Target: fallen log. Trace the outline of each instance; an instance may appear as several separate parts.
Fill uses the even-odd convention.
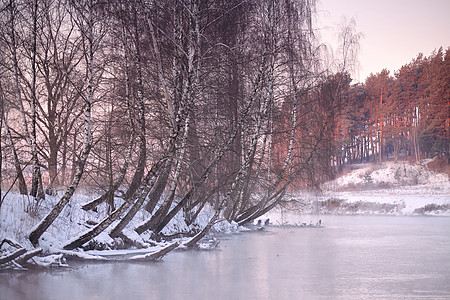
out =
[[[156,260],[161,258],[171,251],[178,247],[180,244],[178,241],[167,246],[162,248],[158,251],[150,253],[143,255],[137,255],[130,258],[130,260],[139,261],[149,261]]]
[[[31,250],[22,255],[15,260],[15,262],[21,265],[25,263],[30,259],[39,254],[42,253],[43,249],[41,248],[36,248],[38,249]]]
[[[3,239],[1,243],[0,244],[0,248],[2,247],[4,243],[6,243],[16,248],[23,248],[22,246],[15,242],[9,239]]]
[[[23,248],[20,248],[14,252],[4,256],[0,257],[0,265],[10,262],[14,260],[23,254],[27,252],[27,250]]]

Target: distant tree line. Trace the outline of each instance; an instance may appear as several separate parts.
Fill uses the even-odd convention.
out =
[[[346,164],[366,162],[380,162],[388,160],[411,159],[417,162],[424,158],[439,157],[450,164],[450,47],[445,51],[441,48],[427,57],[420,54],[409,63],[403,66],[392,77],[386,69],[378,73],[370,75],[364,83],[353,85],[348,84],[342,89],[341,108],[334,118],[332,156],[331,160],[335,171]],[[332,85],[333,79],[329,79],[327,84]]]

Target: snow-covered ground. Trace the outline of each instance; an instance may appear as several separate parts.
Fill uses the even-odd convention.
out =
[[[429,215],[450,216],[450,181],[448,175],[431,171],[427,166],[430,160],[426,160],[419,164],[411,164],[407,162],[388,162],[380,164],[368,164],[354,165],[350,171],[332,181],[328,182],[322,186],[322,194],[315,196],[304,194],[295,194],[290,197],[307,205],[297,211],[282,209],[276,209],[263,216],[262,219],[269,218],[275,224],[297,223],[301,218],[300,212],[305,215],[336,214],[378,214],[401,215],[418,215],[422,214]],[[310,220],[311,217],[303,218]]]
[[[260,218],[262,225],[267,218],[274,225],[289,224],[293,225],[302,222],[317,222],[319,214],[379,214],[402,215],[425,214],[431,215],[450,216],[450,183],[448,175],[436,173],[428,169],[425,162],[417,166],[406,162],[360,165],[336,179],[323,185],[323,190],[319,196],[306,193],[297,193],[289,196],[303,204],[294,209],[277,208]],[[102,220],[106,215],[105,203],[95,212],[82,210],[81,205],[96,197],[85,193],[76,194],[53,224],[42,236],[39,246],[43,248],[43,253],[58,253],[53,258],[56,262],[62,258],[59,254],[86,259],[101,259],[108,256],[131,257],[158,250],[169,245],[170,242],[154,242],[147,233],[139,235],[133,230],[150,216],[141,210],[123,232],[132,240],[147,249],[112,250],[109,252],[99,251],[71,252],[61,250],[65,242],[78,236]],[[31,197],[10,193],[6,197],[0,210],[0,240],[9,239],[27,249],[33,249],[28,237],[31,228],[36,225],[59,199],[58,196],[47,198],[33,214],[34,201]],[[206,207],[192,226],[186,226],[181,213],[168,224],[162,233],[167,235],[204,228],[214,212],[211,208]],[[91,241],[99,248],[103,247],[107,250],[113,245],[115,249],[120,248],[120,241],[111,239],[107,230]],[[246,229],[237,225],[223,221],[214,225],[212,232],[227,234],[238,232]]]
[[[85,211],[80,207],[97,195],[76,194],[60,215],[42,236],[39,241],[39,246],[47,256],[43,262],[35,260],[36,263],[42,266],[53,264],[61,266],[63,262],[61,255],[75,259],[93,260],[114,259],[140,259],[173,243],[172,241],[155,242],[147,232],[139,236],[133,229],[148,218],[149,214],[143,211],[139,212],[130,224],[123,230],[124,234],[138,245],[130,248],[121,247],[121,239],[113,240],[108,234],[110,229],[114,227],[115,223],[89,243],[94,244],[97,249],[103,249],[107,251],[90,250],[86,251],[68,251],[62,250],[64,243],[82,234],[104,218],[107,210],[105,204],[99,205],[98,212],[90,211]],[[33,198],[15,193],[8,193],[0,210],[0,241],[8,239],[26,249],[33,249],[28,237],[31,230],[45,215],[54,204],[58,201],[60,196],[48,196],[39,206],[37,213],[30,213],[35,205]],[[192,226],[186,226],[181,212],[168,224],[162,232],[167,235],[188,231],[193,228],[200,229],[204,228],[213,214],[212,209],[206,206]],[[215,224],[211,230],[216,233],[228,234],[240,231],[238,224],[223,221]],[[0,257],[16,250],[5,243],[0,250]],[[183,240],[175,239],[175,241],[181,242],[181,248]],[[53,256],[47,254],[58,253]]]
[[[324,190],[325,196],[343,199],[349,202],[355,202],[359,201],[366,202],[397,204],[399,205],[399,214],[413,214],[415,210],[430,204],[445,205],[450,203],[450,181],[448,175],[434,172],[427,168],[428,161],[423,161],[422,164],[411,164],[407,162],[389,162],[381,164],[371,165],[362,165],[357,169],[324,185]],[[450,215],[450,210],[442,213]],[[439,214],[439,211],[434,211],[433,214]]]

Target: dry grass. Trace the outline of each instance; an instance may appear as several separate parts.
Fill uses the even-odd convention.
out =
[[[450,178],[450,166],[445,159],[437,158],[427,164],[428,169],[435,172],[439,173],[443,173],[448,175]]]

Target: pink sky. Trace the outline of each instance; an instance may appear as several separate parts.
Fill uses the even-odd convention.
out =
[[[354,81],[364,81],[369,74],[379,72],[384,68],[391,70],[391,75],[403,65],[408,63],[420,53],[429,56],[433,51],[441,46],[445,49],[450,47],[450,0],[375,0],[318,0],[317,7],[319,21],[318,25],[326,42],[333,36],[332,32],[340,22],[343,16],[356,19],[356,31],[364,34],[361,44],[359,59],[360,64],[359,79],[357,74],[353,74]]]

